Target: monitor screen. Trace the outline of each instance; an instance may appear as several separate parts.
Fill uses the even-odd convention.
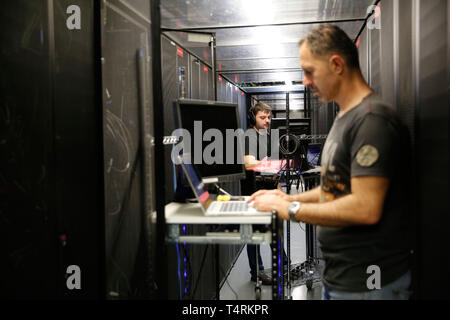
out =
[[[312,167],[320,166],[320,157],[322,148],[322,144],[316,143],[309,143],[307,147],[307,158],[308,164]]]
[[[191,161],[203,179],[209,179],[213,182],[237,181],[245,178],[245,174],[243,160],[244,150],[240,140],[235,136],[229,133],[241,128],[239,121],[237,104],[233,104],[222,102],[212,101],[180,99],[176,103],[178,128],[186,130],[190,136],[190,141],[184,140],[183,153],[189,152],[191,156]]]

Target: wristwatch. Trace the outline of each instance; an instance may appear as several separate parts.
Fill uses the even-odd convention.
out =
[[[295,219],[295,215],[300,208],[301,206],[301,202],[295,201],[293,203],[292,201],[288,208],[288,210],[289,216],[291,221],[298,221]]]

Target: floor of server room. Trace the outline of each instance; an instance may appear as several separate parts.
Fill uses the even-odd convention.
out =
[[[250,270],[246,246],[243,247],[220,291],[220,300],[255,300],[255,282],[250,281]],[[305,224],[302,223],[290,222],[290,237],[291,269],[302,264],[306,261],[306,239]],[[291,276],[294,281],[291,281],[291,298],[294,300],[320,300],[322,293],[322,282],[316,277],[312,284],[311,290],[307,288],[306,284],[298,285],[299,281],[295,281],[295,277]],[[261,257],[266,273],[271,264],[271,249],[268,243],[260,246]],[[261,300],[272,300],[272,287],[265,285],[261,287]],[[284,241],[285,251],[287,255],[287,223],[284,221]],[[315,271],[315,274],[320,274],[319,266]],[[287,299],[287,286],[285,286],[285,299]],[[321,261],[317,262],[322,265]]]

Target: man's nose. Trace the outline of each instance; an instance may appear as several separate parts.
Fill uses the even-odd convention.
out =
[[[312,86],[312,82],[308,77],[304,75],[302,81],[302,82],[305,87],[309,87]]]

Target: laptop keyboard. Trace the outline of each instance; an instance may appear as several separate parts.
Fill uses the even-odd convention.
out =
[[[248,210],[248,204],[245,202],[230,201],[228,202],[223,202],[220,207],[218,211],[221,212],[243,212]]]
[[[206,213],[208,215],[217,215],[224,216],[231,215],[229,216],[236,215],[266,215],[271,213],[265,212],[259,212],[251,206],[245,201],[213,201],[209,207]]]

